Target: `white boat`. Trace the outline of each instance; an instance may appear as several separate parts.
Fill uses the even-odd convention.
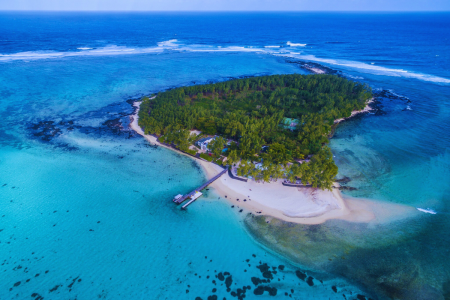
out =
[[[420,208],[417,207],[416,209],[423,212],[431,214],[435,214],[437,213],[433,210],[429,208],[426,209]]]
[[[179,194],[175,196],[173,200],[174,202],[181,198],[183,195],[181,194]]]

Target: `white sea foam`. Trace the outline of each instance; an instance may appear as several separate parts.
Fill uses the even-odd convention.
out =
[[[11,54],[0,54],[0,61],[4,61],[29,60],[52,59],[68,57],[87,56],[107,56],[124,55],[141,54],[152,53],[156,53],[164,51],[164,49],[158,47],[142,48],[131,48],[115,46],[114,45],[105,47],[87,50],[79,51],[58,52],[54,51],[36,51],[22,52]]]
[[[379,66],[356,61],[338,60],[333,59],[319,58],[313,55],[304,55],[300,56],[291,56],[293,57],[305,60],[317,62],[351,68],[355,69],[359,69],[360,71],[377,75],[392,76],[400,77],[413,78],[421,80],[430,82],[450,84],[450,79],[445,78],[432,75],[417,73],[401,69],[396,69]]]
[[[426,209],[420,208],[417,207],[416,209],[425,213],[434,214],[435,214],[437,213],[433,210],[429,208]]]
[[[303,47],[307,45],[308,44],[294,43],[293,43],[289,41],[286,43],[288,46],[295,47]]]
[[[185,46],[187,47],[182,47],[177,49],[180,50],[191,52],[264,52],[269,53],[265,50],[260,48],[253,48],[238,46],[218,47],[211,47],[205,46],[201,47],[197,47]]]
[[[140,48],[130,48],[116,45],[93,49],[87,49],[87,47],[80,47],[79,49],[84,51],[63,52],[49,51],[39,51],[23,52],[11,54],[0,54],[0,62],[19,60],[51,59],[78,56],[104,56],[159,53],[168,50],[175,51],[198,52],[257,52],[286,57],[290,57],[332,65],[342,66],[348,68],[357,69],[362,72],[378,75],[412,78],[424,81],[439,83],[450,84],[450,79],[431,75],[413,72],[402,69],[389,68],[371,64],[354,61],[319,58],[313,55],[302,55],[297,52],[286,52],[274,51],[275,47],[279,48],[281,46],[265,46],[265,48],[237,46],[228,46],[188,45],[184,45],[175,39],[159,42],[156,47]],[[291,43],[290,41],[286,44],[292,47],[301,46],[305,46],[306,44]]]
[[[90,50],[94,48],[84,47],[80,47],[76,49],[81,50]]]
[[[179,44],[175,44],[179,41],[176,39],[172,39],[170,40],[159,42],[156,44],[160,47],[177,47],[178,45]]]
[[[394,92],[394,90],[390,89],[387,90],[393,95],[403,99],[410,100],[408,97],[400,95]]]
[[[349,74],[344,73],[343,75],[349,78],[357,80],[363,80],[364,78],[365,77],[351,75]]]

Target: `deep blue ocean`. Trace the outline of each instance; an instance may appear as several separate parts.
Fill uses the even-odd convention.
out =
[[[148,299],[219,299],[234,299],[243,289],[248,299],[450,299],[450,13],[54,13],[0,12],[0,299]],[[293,262],[246,230],[245,216],[211,191],[187,211],[182,211],[170,201],[175,194],[186,192],[204,181],[205,176],[196,163],[171,151],[150,147],[147,142],[127,129],[132,99],[178,86],[220,81],[240,77],[272,74],[311,73],[300,66],[306,62],[328,68],[349,79],[370,84],[376,95],[375,111],[341,123],[330,143],[341,176],[350,177],[348,196],[372,199],[381,203],[392,202],[426,210],[364,225],[340,221],[338,234],[308,241],[308,245],[322,250],[307,254],[310,262]],[[265,264],[277,272],[269,286],[277,288],[277,296],[255,295],[252,277],[261,278]],[[339,250],[334,247],[357,236],[358,245],[347,249],[346,268],[335,268],[322,253]],[[298,269],[314,278],[312,285],[298,278]],[[317,226],[304,226],[306,230],[317,230]],[[319,228],[332,228],[332,221]],[[220,280],[225,271],[229,282]]]

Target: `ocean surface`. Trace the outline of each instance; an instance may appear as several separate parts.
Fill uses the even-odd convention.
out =
[[[83,13],[34,13],[0,12],[0,299],[199,299],[239,299],[245,293],[245,299],[450,299],[450,18],[450,13]],[[147,142],[128,129],[129,116],[133,111],[131,100],[173,87],[219,81],[240,77],[274,74],[311,73],[303,67],[306,63],[372,86],[376,96],[374,111],[341,123],[330,143],[339,169],[339,177],[350,177],[347,186],[357,189],[345,192],[348,196],[372,199],[380,203],[391,202],[421,209],[414,214],[370,225],[333,221],[318,226],[301,226],[302,238],[291,251],[305,254],[300,260],[275,246],[276,239],[286,233],[289,223],[277,227],[249,226],[249,217],[209,190],[202,199],[183,212],[171,202],[174,195],[188,191],[206,179],[195,161],[165,149],[150,147]],[[253,278],[272,279],[263,295],[255,295]],[[333,262],[340,252],[345,253],[338,265]]]

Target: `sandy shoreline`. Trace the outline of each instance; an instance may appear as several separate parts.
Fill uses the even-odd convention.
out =
[[[244,182],[232,179],[227,173],[210,185],[220,197],[226,198],[235,207],[251,212],[256,215],[263,215],[291,222],[306,224],[319,224],[331,219],[341,219],[356,222],[368,222],[379,219],[373,208],[375,201],[343,198],[339,190],[323,191],[319,189],[288,187],[282,185],[280,181],[268,183],[258,183],[251,180]],[[184,153],[159,143],[154,136],[144,134],[143,130],[138,125],[138,115],[140,102],[135,102],[136,111],[130,123],[130,127],[152,144],[164,147],[188,156]],[[210,162],[195,159],[202,167],[209,179],[224,169]],[[397,210],[398,205],[389,203],[383,204]]]
[[[370,106],[370,104],[374,102],[374,98],[371,98],[367,103],[363,110],[356,111],[352,111],[351,115],[350,117],[337,119],[334,122],[335,124],[351,118],[358,114],[359,114],[371,111],[373,109]]]

